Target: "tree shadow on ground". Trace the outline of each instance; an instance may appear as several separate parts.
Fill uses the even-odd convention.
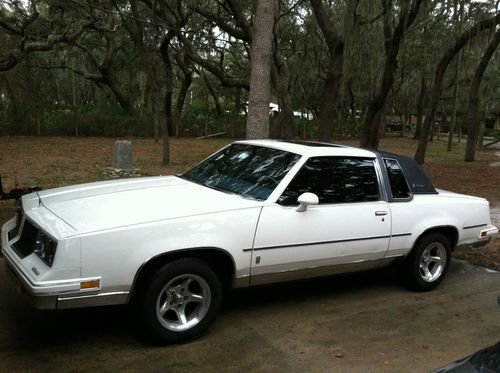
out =
[[[112,343],[125,348],[133,348],[151,346],[150,342],[141,335],[139,322],[131,306],[115,306],[53,311],[42,311],[33,309],[28,300],[22,294],[17,294],[12,286],[5,286],[0,292],[0,296],[4,301],[0,308],[0,319],[2,323],[2,329],[0,333],[1,347],[13,350],[22,349],[30,350],[38,348],[43,344],[43,348],[57,349],[65,345],[71,346],[71,350],[91,344]],[[405,291],[398,283],[394,269],[387,269],[283,284],[236,290],[228,294],[223,306],[222,316],[243,310],[258,311],[267,307],[287,307],[296,302],[306,302],[313,298],[317,301],[323,299],[339,298],[352,293],[362,296],[368,290],[379,287]]]

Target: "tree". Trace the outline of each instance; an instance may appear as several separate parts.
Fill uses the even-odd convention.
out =
[[[190,61],[189,57],[186,53],[182,56],[177,52],[174,57],[180,69],[182,74],[181,81],[181,86],[178,93],[176,102],[175,107],[174,116],[175,136],[178,137],[180,132],[181,120],[182,113],[185,105],[186,97],[191,86],[193,79],[193,70],[190,65]]]
[[[48,52],[57,46],[77,41],[90,27],[97,27],[98,20],[87,17],[80,17],[76,20],[71,16],[81,7],[77,4],[71,9],[64,9],[63,4],[52,7],[50,3],[39,5],[45,1],[31,0],[27,2],[13,1],[0,4],[0,29],[16,40],[16,46],[7,51],[0,54],[0,71],[6,71],[12,69],[30,54],[36,52]],[[42,14],[38,6],[48,9],[49,14]]]
[[[294,47],[294,40],[296,37],[296,31],[299,26],[297,23],[297,16],[293,14],[295,9],[300,2],[293,3],[289,6],[288,1],[280,1],[280,13],[275,18],[275,24],[273,30],[274,51],[273,55],[271,75],[272,79],[272,86],[278,98],[279,106],[280,110],[278,118],[280,131],[279,136],[285,139],[292,139],[294,136],[294,113],[293,90],[294,82],[297,76],[290,71],[290,64],[293,59],[292,51]]]
[[[269,108],[271,88],[271,66],[273,50],[272,37],[273,35],[274,17],[277,5],[275,0],[257,0],[256,12],[253,30],[251,53],[251,65],[250,84],[249,105],[246,129],[246,137],[250,139],[269,138]]]
[[[416,106],[416,126],[415,130],[414,139],[418,139],[420,135],[421,130],[424,116],[425,107],[425,103],[427,92],[427,84],[425,78],[421,76],[420,88]]]
[[[165,166],[169,165],[170,161],[169,142],[169,136],[171,135],[169,131],[172,127],[173,119],[172,111],[173,81],[173,68],[170,54],[171,42],[174,36],[174,32],[170,31],[164,36],[160,46],[160,50],[165,69],[166,76],[165,83],[164,109],[163,128],[163,149],[162,164]]]
[[[500,42],[500,29],[497,30],[482,56],[480,62],[475,71],[469,94],[469,102],[467,136],[466,148],[464,160],[467,162],[473,162],[475,159],[475,151],[478,139],[479,123],[478,115],[479,97],[479,89],[481,84],[482,78],[491,58],[493,55]]]
[[[319,130],[318,137],[320,141],[331,141],[333,130],[333,122],[335,114],[336,105],[338,100],[341,84],[343,72],[344,52],[344,42],[336,28],[328,18],[327,13],[323,5],[322,0],[310,0],[313,12],[328,47],[329,60],[326,77],[321,98],[321,109],[319,123]]]
[[[154,135],[158,143],[162,134],[167,147],[169,136],[195,133],[204,125],[218,132],[226,132],[229,124],[233,136],[243,136],[242,115],[246,115],[252,63],[255,70],[259,63],[251,54],[256,35],[256,1],[228,0],[108,0],[97,2],[93,0],[4,0],[0,5],[0,66],[9,67],[0,77],[0,129],[2,133],[21,134],[77,133],[89,135]],[[259,119],[249,118],[255,124],[267,126],[268,100],[279,103],[280,114],[270,122],[269,135],[284,138],[295,137],[295,126],[301,122],[301,136],[330,141],[333,135],[362,137],[362,145],[377,148],[384,120],[399,116],[406,124],[416,116],[420,152],[431,131],[424,127],[455,107],[457,125],[465,120],[466,96],[479,60],[492,33],[492,24],[474,25],[498,12],[493,1],[453,0],[273,0],[273,19],[266,35],[271,38],[270,83],[267,78],[253,81],[266,84]],[[498,96],[498,59],[492,59],[481,83],[478,112],[490,117]],[[467,28],[460,52],[446,55],[452,65],[461,55],[461,69],[449,73],[440,63],[445,51],[452,48]],[[257,137],[268,137],[265,127]],[[436,69],[439,64],[441,76],[436,80]],[[164,37],[170,33],[168,44]]]
[[[385,60],[378,88],[368,107],[367,113],[361,135],[360,146],[376,149],[378,148],[380,137],[380,128],[387,98],[393,83],[400,47],[406,31],[415,20],[420,10],[423,0],[406,1],[402,0],[399,5],[400,10],[398,15],[399,19],[395,26],[393,23],[393,9],[394,5],[392,0],[382,0],[383,8],[383,26],[384,42]]]
[[[119,80],[116,75],[116,69],[113,65],[116,60],[114,56],[117,51],[113,37],[108,34],[104,34],[105,48],[104,56],[101,61],[98,61],[98,57],[96,57],[96,52],[85,46],[77,42],[76,47],[82,50],[87,56],[93,68],[97,72],[79,72],[76,70],[72,70],[76,73],[80,74],[86,78],[100,84],[106,85],[111,91],[119,104],[123,109],[128,110],[132,109],[132,104],[130,100],[122,89]]]
[[[192,27],[197,31],[196,35],[204,41],[208,41],[211,47],[209,51],[206,51],[202,48],[194,43],[182,33],[178,35],[188,54],[192,62],[214,75],[220,82],[221,86],[230,87],[243,88],[249,91],[249,80],[248,76],[236,77],[233,71],[224,66],[224,62],[223,53],[219,53],[214,47],[217,43],[221,44],[221,40],[213,37],[213,23],[230,37],[229,39],[233,38],[241,44],[243,48],[239,48],[240,56],[248,55],[248,48],[252,40],[252,25],[245,15],[246,13],[250,13],[251,9],[244,9],[234,0],[227,0],[223,4],[219,4],[213,11],[209,10],[211,2],[205,4],[200,1],[188,1],[189,8],[204,18],[208,26],[200,22]],[[224,40],[224,44],[230,47],[224,49],[227,51],[234,48],[236,42]],[[219,58],[216,62],[213,56],[215,54],[219,54]]]
[[[142,7],[138,0],[129,0],[131,14],[125,12],[119,4],[115,2],[115,8],[120,15],[121,22],[125,29],[133,40],[135,48],[139,55],[140,62],[140,67],[145,76],[143,100],[142,105],[149,106],[153,114],[153,124],[155,142],[159,143],[160,130],[162,123],[161,84],[161,75],[158,66],[160,63],[157,57],[157,46],[161,41],[161,29],[154,24],[146,24],[142,18],[147,8]],[[148,18],[153,18],[150,13]]]
[[[454,131],[456,126],[457,112],[458,101],[459,81],[460,69],[461,67],[462,53],[459,53],[458,57],[456,60],[455,65],[453,91],[453,96],[452,117],[448,137],[447,152],[451,151],[452,147]],[[454,23],[458,23],[458,27],[461,32],[461,28],[463,19],[465,5],[463,0],[461,0],[460,4],[460,8],[458,11],[458,0],[455,0],[454,5],[454,12],[453,16],[454,20]]]
[[[423,164],[424,162],[431,125],[433,124],[439,101],[442,83],[448,66],[451,62],[454,56],[468,43],[471,38],[475,36],[480,32],[496,26],[500,21],[500,14],[482,21],[476,24],[461,34],[459,38],[454,42],[452,46],[448,48],[442,56],[435,70],[434,78],[429,107],[422,128],[416,152],[414,158],[419,164]]]

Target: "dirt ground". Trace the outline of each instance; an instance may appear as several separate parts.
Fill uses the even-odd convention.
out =
[[[159,347],[147,344],[137,333],[133,315],[126,307],[115,307],[60,311],[37,311],[32,308],[23,294],[17,294],[7,278],[0,258],[0,372],[27,371],[53,372],[57,371],[108,372],[124,371],[159,372],[377,372],[427,372],[500,341],[500,308],[497,300],[500,293],[500,273],[492,273],[464,262],[453,260],[448,276],[438,289],[427,293],[412,292],[399,285],[394,273],[389,270],[234,292],[227,298],[221,314],[207,334],[198,340],[184,345]]]

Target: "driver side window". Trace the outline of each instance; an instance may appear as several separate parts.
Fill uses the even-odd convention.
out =
[[[379,196],[378,181],[373,159],[369,159],[350,157],[315,157],[309,159],[299,171],[279,198],[278,203],[282,205],[290,206],[297,205],[297,199],[302,193],[309,192],[314,193],[318,196],[320,204],[348,203],[358,202],[379,201]]]

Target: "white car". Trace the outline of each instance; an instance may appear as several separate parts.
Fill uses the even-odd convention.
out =
[[[182,175],[108,181],[47,190],[21,197],[17,215],[2,227],[2,251],[10,273],[39,309],[58,309],[131,303],[136,305],[146,331],[158,340],[168,343],[180,342],[200,335],[213,321],[220,307],[223,294],[231,288],[239,288],[369,269],[399,263],[410,286],[418,291],[431,290],[439,284],[447,272],[451,251],[458,245],[485,245],[498,230],[490,221],[489,204],[485,199],[452,193],[434,188],[418,165],[411,159],[392,154],[322,143],[261,140],[234,142]]]

